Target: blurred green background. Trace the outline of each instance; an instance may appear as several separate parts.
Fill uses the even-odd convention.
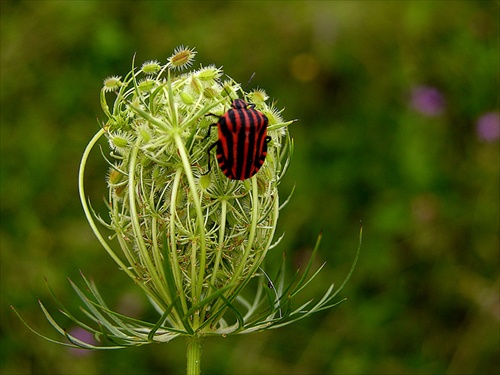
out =
[[[283,329],[251,335],[209,339],[205,345],[201,366],[205,374],[492,374],[500,373],[499,230],[499,1],[174,1],[2,1],[1,6],[1,263],[0,374],[176,374],[185,372],[185,344],[182,338],[166,344],[117,351],[77,352],[46,342],[26,330],[8,307],[13,304],[34,327],[57,338],[36,303],[39,297],[56,313],[44,277],[64,303],[76,311],[79,303],[66,278],[80,282],[79,269],[94,279],[111,305],[131,315],[154,319],[154,315],[131,281],[119,271],[94,238],[83,215],[77,194],[77,167],[85,145],[98,128],[97,117],[104,118],[99,105],[99,93],[104,77],[128,73],[134,53],[138,64],[151,59],[165,60],[182,43],[198,50],[195,66],[212,63],[243,84],[256,72],[250,87],[262,87],[285,108],[285,119],[300,118],[291,128],[297,150],[281,190],[284,197],[296,186],[292,200],[282,213],[279,229],[287,235],[270,258],[277,262],[285,250],[291,271],[304,263],[321,229],[324,233],[317,266],[327,260],[327,266],[305,298],[318,297],[332,280],[339,285],[347,273],[356,250],[360,219],[364,226],[364,240],[359,265],[340,297],[350,298],[337,307]],[[97,152],[92,158],[87,182],[89,195],[99,198],[105,193],[105,163]]]

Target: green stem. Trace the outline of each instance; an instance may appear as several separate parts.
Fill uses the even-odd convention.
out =
[[[159,305],[164,309],[171,303],[165,284],[161,279],[158,270],[155,266],[147,247],[144,239],[139,218],[140,216],[137,210],[137,199],[139,187],[136,181],[136,170],[138,165],[137,160],[141,139],[138,138],[130,154],[128,176],[128,197],[132,230],[135,236],[135,242],[138,251],[140,263],[142,265],[146,268],[149,279],[144,283],[149,283],[151,292],[159,295],[160,299],[163,303]]]
[[[189,159],[183,142],[179,134],[175,132],[174,139],[183,164],[185,176],[188,182],[196,212],[197,228],[199,235],[199,252],[196,246],[192,246],[192,260],[199,259],[199,271],[197,276],[194,267],[191,274],[191,278],[193,299],[192,303],[195,304],[199,302],[201,298],[205,272],[206,256],[206,245],[204,221],[204,217],[201,208],[199,193],[193,175]],[[192,325],[195,330],[199,327],[199,313],[195,313],[193,317],[193,323]]]
[[[188,310],[187,304],[187,300],[184,292],[183,281],[182,273],[180,269],[177,253],[176,226],[177,214],[177,210],[176,206],[177,202],[177,196],[180,184],[181,177],[182,173],[182,169],[178,168],[176,172],[173,184],[171,195],[170,222],[170,250],[172,258],[172,267],[174,274],[174,279],[176,286],[184,312]]]
[[[199,375],[201,367],[200,368],[202,345],[203,345],[202,338],[195,336],[188,336],[187,339],[187,372],[186,370],[187,375]]]
[[[87,202],[87,198],[85,194],[84,183],[84,176],[87,162],[90,152],[101,137],[106,133],[106,129],[102,129],[98,132],[97,132],[87,146],[82,157],[80,164],[78,183],[79,185],[79,193],[82,206],[88,222],[91,228],[98,240],[106,251],[116,263],[130,278],[135,279],[134,273],[125,265],[108,244],[99,230],[94,219],[91,209]],[[140,286],[143,290],[148,291],[141,283]]]

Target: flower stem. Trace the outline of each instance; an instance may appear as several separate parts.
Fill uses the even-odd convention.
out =
[[[188,336],[187,339],[187,372],[186,370],[187,375],[199,375],[200,373],[201,351],[203,343],[201,338],[197,336]]]

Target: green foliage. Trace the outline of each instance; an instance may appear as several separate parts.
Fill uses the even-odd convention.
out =
[[[304,263],[320,228],[325,232],[316,260],[327,263],[303,301],[319,295],[324,286],[343,279],[353,258],[360,218],[364,224],[364,244],[357,269],[341,295],[350,299],[339,307],[295,325],[255,335],[212,340],[203,351],[205,373],[477,373],[494,374],[500,371],[498,359],[499,199],[499,141],[477,134],[476,121],[487,112],[498,111],[499,74],[498,1],[302,2],[129,2],[2,1],[0,14],[1,62],[1,153],[0,168],[1,210],[1,373],[87,373],[178,373],[185,368],[185,346],[173,343],[83,355],[39,340],[24,328],[8,306],[15,305],[25,319],[37,328],[46,328],[33,298],[50,301],[50,295],[42,281],[45,275],[59,300],[75,302],[68,310],[79,311],[65,276],[77,280],[79,269],[114,292],[101,291],[109,306],[144,321],[155,316],[124,275],[108,271],[115,265],[101,250],[82,215],[76,187],[78,164],[87,141],[99,129],[95,117],[101,115],[97,93],[105,76],[127,72],[134,52],[138,62],[156,58],[164,64],[173,47],[182,44],[196,46],[205,63],[215,63],[241,83],[257,72],[250,86],[261,85],[286,108],[287,117],[301,119],[289,127],[295,142],[294,158],[280,188],[285,196],[296,186],[293,198],[281,213],[279,228],[286,233],[279,246],[268,254],[280,263],[282,250],[293,265]],[[411,103],[415,87],[436,87],[446,102],[434,115]],[[97,202],[106,188],[99,178],[108,168],[99,154],[89,160],[87,194]],[[70,319],[59,323],[64,329],[73,329]],[[95,205],[96,213],[106,212],[104,205]]]

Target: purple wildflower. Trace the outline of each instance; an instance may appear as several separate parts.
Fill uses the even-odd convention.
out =
[[[476,131],[479,138],[484,141],[489,142],[497,141],[500,137],[500,113],[491,111],[484,114],[476,120]]]
[[[445,99],[443,95],[437,88],[429,86],[418,86],[412,89],[411,94],[410,104],[413,109],[422,114],[430,117],[440,115],[444,111],[445,105]]]
[[[72,336],[84,342],[92,345],[96,345],[97,343],[92,333],[89,332],[79,327],[73,327],[68,333]],[[70,353],[75,357],[84,357],[92,354],[92,351],[85,349],[69,348]]]

